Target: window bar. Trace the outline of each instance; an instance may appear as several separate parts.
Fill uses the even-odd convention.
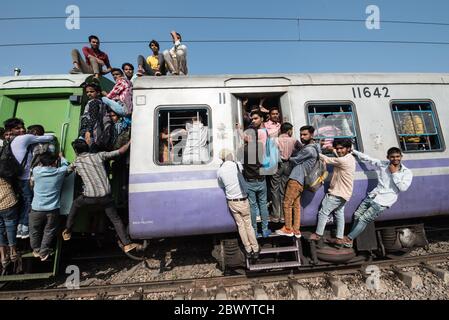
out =
[[[433,150],[432,149],[430,141],[429,131],[427,130],[427,126],[421,112],[420,117],[422,122],[423,122],[424,132],[425,133],[427,134],[425,138],[426,138],[429,150]],[[422,112],[422,107],[420,103],[418,106],[419,107],[419,111]],[[431,112],[432,114],[432,111]]]
[[[171,142],[170,144],[171,136],[170,119],[170,111],[168,111],[167,114],[167,118],[168,122],[167,126],[168,132],[168,140],[167,142],[169,150],[169,156],[168,163],[171,164],[172,160],[172,153],[173,151]]]

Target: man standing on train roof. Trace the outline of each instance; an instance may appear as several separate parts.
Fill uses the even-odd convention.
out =
[[[171,35],[174,46],[170,50],[166,50],[162,53],[165,60],[167,66],[169,70],[172,75],[187,75],[188,71],[187,66],[187,47],[183,44],[181,44],[182,38],[180,34],[175,31],[171,31]]]
[[[307,125],[300,128],[300,139],[303,146],[300,151],[290,157],[290,161],[293,168],[288,180],[284,198],[283,209],[284,213],[285,225],[280,229],[276,231],[277,234],[291,237],[294,236],[299,238],[301,237],[300,228],[300,219],[301,212],[300,201],[304,188],[304,182],[306,173],[310,171],[314,166],[318,158],[320,151],[319,145],[314,142],[313,135],[315,130],[313,126]]]
[[[90,48],[86,46],[81,49],[83,53],[86,61],[84,61],[80,53],[77,49],[73,49],[71,54],[74,67],[70,72],[72,74],[94,74],[94,78],[98,78],[111,72],[112,68],[107,54],[100,50],[100,41],[98,37],[92,34],[89,38]],[[103,67],[107,68],[103,71]]]
[[[137,76],[143,76],[145,75],[150,76],[157,76],[166,75],[165,59],[162,53],[160,53],[160,47],[159,43],[155,40],[151,40],[149,44],[152,54],[145,59],[143,55],[139,55],[137,59],[138,67]]]
[[[66,227],[62,234],[64,241],[71,240],[72,228],[74,224],[74,220],[79,211],[86,208],[94,208],[98,210],[104,210],[107,216],[112,223],[123,246],[123,251],[128,252],[135,249],[142,249],[141,245],[132,242],[121,219],[120,218],[115,207],[111,191],[111,186],[104,166],[104,162],[124,154],[129,150],[130,142],[129,142],[117,150],[110,152],[89,153],[89,147],[85,141],[81,139],[77,139],[71,143],[77,157],[69,169],[75,171],[82,179],[84,185],[83,194],[74,200],[69,214],[67,218]]]
[[[329,189],[321,203],[321,208],[318,214],[318,221],[315,233],[310,236],[309,240],[318,241],[324,234],[325,228],[330,215],[334,214],[337,226],[337,231],[335,243],[338,245],[343,245],[344,230],[345,224],[344,210],[346,202],[351,198],[353,190],[353,183],[356,164],[354,157],[351,154],[352,143],[350,139],[335,139],[333,142],[333,148],[328,148],[328,151],[335,153],[336,157],[330,157],[320,154],[320,158],[328,165],[333,165],[334,169]]]
[[[402,153],[400,149],[396,147],[392,147],[387,152],[387,161],[378,160],[358,151],[354,150],[352,154],[364,162],[367,162],[376,167],[376,171],[378,178],[378,183],[375,189],[372,190],[359,206],[353,217],[353,224],[350,233],[344,239],[344,245],[347,247],[352,247],[354,239],[360,235],[370,223],[374,221],[382,212],[390,207],[397,201],[399,193],[407,190],[411,185],[413,177],[412,171],[404,166],[401,162],[402,158]]]
[[[22,164],[23,172],[19,178],[19,186],[22,199],[22,203],[19,214],[19,221],[17,233],[17,237],[24,239],[29,238],[29,214],[33,197],[33,192],[30,186],[30,180],[31,176],[30,171],[33,154],[33,145],[40,143],[48,143],[54,140],[53,135],[47,135],[39,136],[32,134],[25,134],[24,124],[22,119],[12,118],[5,121],[4,125],[6,130],[10,130],[14,136],[11,142],[11,150],[18,163]]]
[[[129,116],[132,114],[133,106],[132,97],[133,91],[133,87],[131,83],[124,75],[123,71],[117,68],[113,68],[111,72],[114,79],[116,83],[110,92],[108,93],[105,91],[102,92],[103,96],[102,101],[114,111],[117,115],[122,116]]]

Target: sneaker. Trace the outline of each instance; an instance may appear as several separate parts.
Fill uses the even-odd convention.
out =
[[[343,245],[344,247],[348,248],[352,248],[353,246],[353,240],[346,236],[342,239]]]
[[[260,251],[261,253],[261,248],[259,247],[258,251],[253,251],[253,255],[252,256],[254,260],[255,260],[259,259]]]
[[[315,233],[312,233],[308,240],[313,241],[319,241],[321,238],[321,236]]]
[[[274,232],[278,235],[291,237],[294,236],[293,230],[289,229],[284,226],[280,229],[279,229]]]
[[[33,250],[33,252],[32,253],[35,258],[40,258],[39,250]]]
[[[24,225],[20,224],[17,226],[16,238],[20,238],[18,239],[22,238],[22,226]]]
[[[298,230],[293,230],[293,232],[294,236],[298,239],[302,237],[301,232]]]
[[[256,218],[256,222],[258,222],[258,223],[262,221],[260,216],[259,214]]]
[[[133,243],[126,245],[123,247],[123,251],[126,253],[127,253],[133,250],[141,251],[143,248],[143,246],[139,244]]]
[[[262,233],[263,238],[267,238],[272,234],[271,230],[265,229],[267,230],[263,230]]]
[[[75,68],[71,69],[69,73],[72,74],[82,74],[82,73],[81,69],[74,67]]]
[[[29,234],[29,227],[24,225],[22,227],[21,237],[22,239],[26,239],[30,237]]]
[[[256,233],[256,238],[262,238],[263,236],[261,233],[257,232]]]
[[[63,240],[66,241],[70,240],[71,238],[71,234],[66,228],[62,233]]]
[[[43,262],[47,260],[49,258],[50,254],[45,254],[47,255],[40,256],[41,263],[42,262]]]

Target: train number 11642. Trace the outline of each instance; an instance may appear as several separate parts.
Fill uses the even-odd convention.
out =
[[[389,98],[390,96],[388,87],[375,87],[374,89],[369,87],[352,87],[352,89],[353,97],[357,99],[358,98],[375,98],[373,97],[382,98]]]

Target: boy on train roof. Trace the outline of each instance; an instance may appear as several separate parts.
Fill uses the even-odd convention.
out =
[[[80,53],[77,49],[73,49],[71,54],[74,67],[70,72],[72,74],[77,74],[81,73],[88,74],[94,74],[94,78],[98,78],[102,75],[105,75],[111,72],[112,68],[110,64],[109,58],[107,54],[100,50],[100,41],[98,37],[92,34],[89,38],[90,48],[86,46],[81,49],[85,57],[86,61],[83,60]],[[103,67],[107,68],[103,71]]]
[[[371,157],[358,151],[354,150],[353,154],[363,161],[371,164],[376,167],[378,182],[376,188],[372,190],[359,206],[353,217],[353,225],[349,234],[344,239],[344,245],[347,247],[352,247],[354,239],[360,235],[370,223],[374,221],[382,212],[390,207],[397,201],[399,193],[405,191],[410,187],[413,177],[412,171],[404,166],[401,162],[402,158],[402,153],[400,149],[396,147],[392,147],[387,152],[387,157],[388,161],[382,161]]]
[[[321,208],[318,214],[318,221],[315,233],[310,236],[309,240],[318,241],[324,234],[326,224],[329,219],[330,214],[334,214],[337,226],[337,234],[335,243],[339,245],[343,244],[344,229],[345,225],[344,212],[345,205],[352,195],[353,189],[353,183],[356,164],[354,158],[351,154],[352,141],[348,139],[335,139],[333,142],[333,148],[328,148],[338,156],[336,157],[330,157],[320,154],[320,158],[324,160],[326,164],[333,165],[334,170],[330,186],[322,202]]]
[[[71,167],[77,174],[81,176],[84,186],[83,194],[74,200],[69,214],[67,218],[66,227],[62,234],[64,240],[66,241],[71,239],[72,228],[74,224],[74,220],[79,211],[85,208],[94,208],[98,210],[104,210],[106,214],[112,223],[123,246],[123,251],[128,252],[135,249],[140,249],[142,246],[131,241],[124,225],[119,216],[115,207],[111,191],[111,187],[104,165],[104,161],[109,160],[124,154],[129,150],[130,142],[117,150],[110,152],[89,153],[89,147],[85,141],[80,138],[72,142],[72,146],[77,156]]]
[[[159,44],[156,40],[152,40],[149,44],[152,54],[145,59],[143,55],[139,55],[137,59],[138,67],[137,75],[140,76],[146,75],[149,76],[157,76],[166,75],[165,60],[163,54],[159,52],[160,48]]]

